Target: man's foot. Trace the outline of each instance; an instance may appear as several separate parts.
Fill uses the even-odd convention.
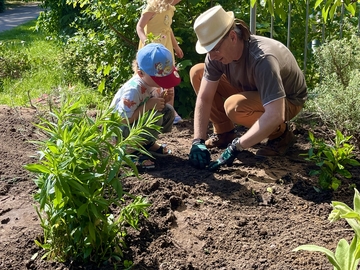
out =
[[[292,131],[288,130],[288,128],[287,127],[283,134],[279,137],[272,140],[268,140],[268,141],[265,146],[257,151],[256,155],[259,156],[282,156],[286,154],[289,148],[293,146],[296,141],[296,138]]]
[[[220,134],[212,134],[209,139],[205,141],[205,144],[207,148],[212,148],[216,147],[221,148],[226,148],[228,145],[230,143],[235,139],[237,135],[234,128],[233,130],[232,130],[232,131]]]

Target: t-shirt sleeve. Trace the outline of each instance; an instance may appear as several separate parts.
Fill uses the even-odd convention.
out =
[[[140,94],[141,89],[139,89],[140,86],[135,84],[129,83],[123,86],[116,95],[112,104],[114,108],[114,109],[118,111],[122,117],[126,117],[128,118],[132,117],[132,116],[134,112],[141,104],[143,102],[142,97]]]
[[[223,73],[223,72],[219,66],[217,65],[222,63],[218,62],[219,61],[211,61],[209,57],[210,57],[208,53],[205,58],[205,65],[203,77],[209,81],[218,81],[221,77]]]
[[[266,55],[257,61],[255,65],[254,70],[255,83],[258,90],[260,94],[260,97],[264,106],[271,102],[276,100],[282,98],[286,97],[286,95],[282,81],[280,71],[280,67],[278,61],[274,56],[270,55]]]

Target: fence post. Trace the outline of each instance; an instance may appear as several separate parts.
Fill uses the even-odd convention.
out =
[[[340,26],[340,40],[342,37],[343,29],[343,25],[344,9],[344,2],[342,2],[341,11]]]
[[[358,15],[359,13],[358,18],[358,31],[357,35],[360,36],[360,7],[359,9],[360,5],[359,2],[357,5]]]
[[[291,19],[291,4],[289,1],[288,17],[287,38],[287,48],[291,49],[290,48],[290,35]]]
[[[250,4],[250,29],[251,34],[256,34],[256,4],[255,2],[254,7],[253,6],[252,8]]]
[[[307,48],[308,44],[307,43],[308,29],[309,13],[309,0],[307,0],[306,3],[306,14],[305,31],[305,38],[304,55],[304,64],[303,71],[304,75],[306,75],[306,71],[307,55]]]
[[[271,25],[270,34],[270,38],[273,38],[273,34],[274,20],[274,16],[273,14],[269,14],[271,15]],[[274,0],[271,0],[272,9],[274,6]]]

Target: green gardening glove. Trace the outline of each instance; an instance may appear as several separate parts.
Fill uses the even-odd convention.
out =
[[[202,169],[206,167],[210,162],[210,153],[206,147],[205,145],[205,141],[202,139],[195,139],[193,142],[190,152],[189,157],[190,165],[191,165],[196,168]]]
[[[226,149],[216,161],[212,161],[209,165],[207,170],[214,171],[218,170],[221,166],[225,165],[230,166],[232,165],[235,159],[240,152],[241,151],[237,150],[234,140]]]

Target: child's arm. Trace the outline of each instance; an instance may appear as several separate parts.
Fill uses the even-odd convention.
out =
[[[142,14],[137,24],[136,29],[138,35],[140,39],[143,44],[144,46],[147,38],[147,34],[146,36],[144,29],[147,24],[156,13],[152,12],[146,12]]]
[[[179,46],[177,42],[173,33],[173,31],[171,31],[171,39],[173,47],[175,51],[177,57],[179,58],[183,58],[184,55],[182,50]]]
[[[132,116],[128,119],[130,124],[131,123],[132,123],[138,119],[140,115],[141,115],[145,112],[153,109],[154,107],[156,111],[161,111],[164,109],[165,105],[165,99],[163,98],[150,97],[143,105],[140,106],[134,111]]]

